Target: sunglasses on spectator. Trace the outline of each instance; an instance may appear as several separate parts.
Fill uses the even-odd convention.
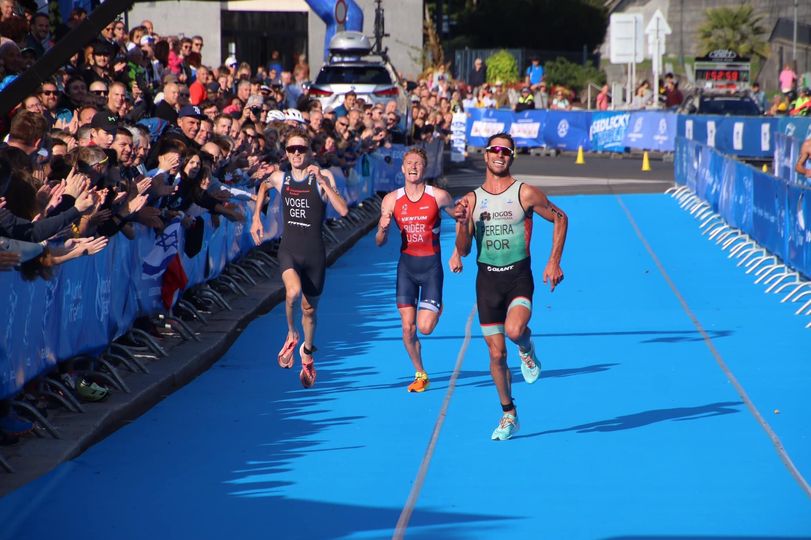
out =
[[[346,127],[348,127],[349,123],[347,122],[337,122],[336,125]]]
[[[306,154],[308,150],[308,147],[303,145],[292,145],[286,147],[286,152],[290,154]]]
[[[494,154],[502,156],[513,157],[514,153],[513,149],[509,147],[494,145],[492,145],[485,148],[488,153]]]
[[[42,89],[41,94],[47,96],[52,96],[57,94],[57,91],[55,90],[43,90]]]
[[[108,91],[104,90],[91,90],[91,93],[101,96],[106,96],[108,95]]]

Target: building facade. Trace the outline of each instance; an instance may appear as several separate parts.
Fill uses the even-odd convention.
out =
[[[273,50],[280,51],[282,68],[290,69],[302,53],[306,56],[314,78],[323,63],[324,38],[327,26],[310,8],[305,0],[249,0],[215,1],[181,0],[136,2],[127,16],[131,27],[145,19],[152,20],[156,33],[170,35],[184,33],[189,36],[198,35],[204,37],[203,63],[212,66],[219,65],[230,55],[254,65],[268,65]],[[408,76],[416,76],[421,70],[420,62],[423,45],[423,0],[383,0],[382,5],[385,11],[386,31],[390,36],[383,41],[397,70]],[[364,13],[363,31],[368,35],[374,34],[375,0],[355,0]]]
[[[786,21],[793,26],[794,12],[794,0],[703,0],[607,0],[605,4],[608,13],[639,13],[643,15],[645,25],[657,9],[661,10],[673,32],[667,39],[665,63],[677,71],[684,71],[679,64],[683,58],[688,64],[702,52],[699,48],[698,30],[705,20],[706,9],[721,7],[736,7],[745,3],[751,5],[756,13],[761,15],[765,33],[764,38],[769,41],[770,56],[761,67],[759,75],[754,73],[766,90],[775,90],[777,85],[777,76],[785,61],[794,63],[791,36],[786,40]],[[797,7],[798,31],[796,69],[798,73],[811,72],[811,40],[804,28],[811,23],[811,0],[798,0]],[[624,66],[613,66],[608,63],[610,37],[608,33],[600,50],[603,60],[602,65],[609,75],[609,80],[623,80]]]

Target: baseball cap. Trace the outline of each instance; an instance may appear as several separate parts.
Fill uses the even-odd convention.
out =
[[[199,119],[206,118],[199,107],[195,105],[184,105],[180,110],[178,114],[178,118],[191,117]]]
[[[236,65],[239,63],[238,62],[235,56],[231,55],[232,56],[227,57],[225,61],[225,65],[228,66]]]
[[[209,83],[208,83],[206,89],[207,87],[207,91],[212,92],[219,92],[220,90],[220,86],[218,82],[214,81],[213,81]]]
[[[262,96],[256,95],[251,95],[246,102],[245,106],[249,108],[256,107],[260,107],[264,104],[264,100]]]
[[[89,126],[93,129],[101,129],[108,133],[113,134],[115,133],[118,127],[118,118],[117,116],[107,112],[97,112],[93,117]]]

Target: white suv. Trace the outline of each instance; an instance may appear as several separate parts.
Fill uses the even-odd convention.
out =
[[[351,91],[368,103],[385,103],[392,100],[397,102],[397,110],[403,120],[409,111],[408,100],[393,66],[379,57],[370,55],[371,46],[367,37],[360,32],[339,32],[331,39],[329,47],[330,59],[322,68],[314,81],[309,88],[309,96],[319,100],[325,112],[342,105],[345,94]]]

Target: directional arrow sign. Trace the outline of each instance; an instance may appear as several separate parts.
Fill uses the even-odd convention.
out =
[[[644,31],[649,37],[654,36],[662,36],[670,35],[672,31],[664,16],[658,8],[650,20]]]

